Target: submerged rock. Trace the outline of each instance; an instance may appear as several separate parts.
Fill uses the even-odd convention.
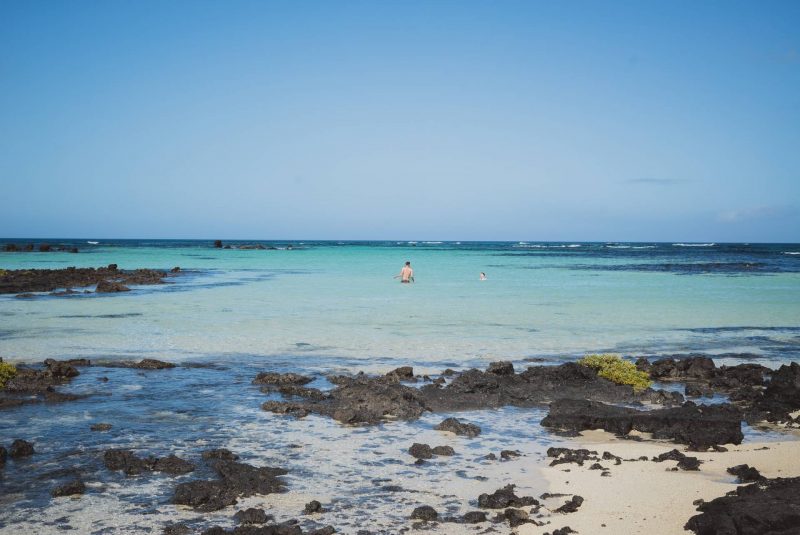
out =
[[[80,495],[84,494],[86,489],[85,484],[79,480],[75,480],[60,486],[56,487],[50,494],[54,497],[60,497],[67,496]]]
[[[557,400],[551,404],[549,413],[541,422],[542,426],[571,431],[579,431],[593,429],[602,429],[620,435],[626,435],[634,430],[653,434],[654,438],[664,438],[688,445],[694,450],[704,450],[714,445],[730,443],[737,444],[741,443],[743,436],[741,429],[741,414],[737,409],[729,405],[718,405],[698,406],[691,402],[686,402],[682,407],[643,411],[584,400]]]
[[[33,446],[33,444],[22,439],[15,439],[11,445],[9,451],[9,456],[13,459],[17,459],[32,456],[35,452]]]
[[[733,493],[699,505],[698,510],[701,514],[691,517],[684,528],[698,535],[764,535],[768,534],[783,535],[797,534],[800,530],[800,477],[770,479],[737,488]]]
[[[6,448],[2,446],[0,446],[0,469],[4,467],[7,459],[8,455]]]
[[[112,424],[104,423],[97,423],[99,424],[94,424],[90,426],[90,430],[93,431],[107,431],[111,429],[112,429]]]

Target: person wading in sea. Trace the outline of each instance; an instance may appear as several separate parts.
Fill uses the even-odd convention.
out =
[[[414,282],[414,278],[413,271],[410,261],[406,261],[405,264],[398,275],[394,276],[394,278],[400,278],[401,283],[409,283]]]

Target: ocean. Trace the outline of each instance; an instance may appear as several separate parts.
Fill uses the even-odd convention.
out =
[[[231,509],[203,515],[169,504],[176,482],[201,477],[205,472],[176,477],[155,474],[129,478],[103,468],[102,453],[107,447],[123,447],[158,456],[174,453],[199,464],[200,450],[224,446],[239,453],[247,463],[287,467],[289,493],[242,500],[239,506],[265,506],[279,519],[298,518],[305,502],[318,498],[330,511],[323,519],[345,533],[393,533],[407,524],[410,508],[423,503],[454,514],[465,512],[479,494],[513,482],[526,492],[542,492],[534,472],[545,448],[565,440],[546,432],[538,425],[546,410],[511,408],[471,412],[464,416],[485,430],[477,441],[431,431],[445,415],[427,415],[415,422],[394,422],[354,429],[315,415],[299,420],[262,411],[259,404],[275,397],[249,384],[258,371],[292,371],[315,375],[314,387],[331,387],[323,376],[334,373],[384,373],[403,364],[434,377],[446,368],[461,370],[507,359],[519,370],[533,363],[556,363],[597,352],[613,352],[629,357],[696,354],[713,355],[718,365],[756,362],[772,367],[800,359],[800,244],[509,242],[438,242],[224,241],[233,248],[215,248],[210,240],[52,240],[48,242],[79,248],[79,252],[0,252],[0,269],[95,267],[116,263],[120,269],[181,267],[181,273],[163,285],[135,287],[125,294],[18,297],[0,295],[0,357],[15,363],[38,363],[47,358],[87,358],[96,362],[154,358],[179,364],[178,369],[148,372],[122,368],[85,367],[65,390],[88,396],[72,403],[28,405],[0,412],[2,445],[18,437],[34,442],[37,453],[29,461],[10,463],[0,473],[0,533],[58,533],[70,527],[80,533],[158,533],[167,522],[182,521],[196,527],[233,526]],[[452,445],[457,457],[416,467],[405,452],[412,442]],[[49,498],[52,486],[78,473],[90,488],[79,500]],[[485,454],[503,449],[520,450],[523,458],[511,464],[485,461]],[[415,283],[401,285],[395,277],[406,260],[413,264]],[[89,432],[90,423],[112,423],[109,433]],[[746,434],[763,440],[771,432],[747,427]],[[0,240],[22,244],[39,240]],[[311,527],[319,519],[303,519]]]

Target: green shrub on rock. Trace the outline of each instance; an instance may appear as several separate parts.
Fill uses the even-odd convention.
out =
[[[637,369],[634,363],[624,360],[620,356],[613,354],[591,354],[578,361],[578,364],[596,369],[599,376],[618,384],[631,385],[635,391],[641,391],[651,386],[652,382],[647,373]]]
[[[16,375],[17,371],[15,366],[11,364],[3,362],[0,358],[0,388],[3,388],[8,380],[12,378]]]

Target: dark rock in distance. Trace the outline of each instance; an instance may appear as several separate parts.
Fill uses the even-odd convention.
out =
[[[60,497],[67,496],[80,495],[84,494],[86,489],[85,484],[79,480],[75,480],[60,486],[56,487],[50,494],[54,497]]]
[[[32,456],[35,452],[33,446],[33,444],[22,439],[15,439],[11,445],[9,451],[9,456],[13,459],[17,459]]]
[[[313,381],[313,378],[293,373],[287,373],[283,374],[272,372],[260,372],[253,381],[253,384],[282,385],[303,385]]]
[[[175,368],[177,366],[174,364],[154,359],[143,359],[143,360],[131,367],[139,369],[156,370]]]
[[[232,460],[234,461],[239,459],[239,456],[233,453],[229,450],[224,448],[216,449],[207,450],[203,451],[201,455],[204,460],[211,460],[215,459],[220,460]]]
[[[411,515],[411,519],[417,519],[425,521],[435,521],[438,517],[438,513],[433,507],[425,505],[426,506],[421,506],[414,509]]]
[[[512,363],[508,361],[501,361],[497,362],[491,362],[487,370],[487,373],[504,376],[509,376],[514,375],[515,371]]]
[[[3,468],[6,462],[8,455],[6,448],[2,446],[0,446],[0,468]]]
[[[98,293],[109,293],[126,292],[130,291],[130,288],[121,283],[113,281],[108,281],[104,280],[97,283],[96,290],[94,290]]]
[[[470,438],[474,438],[480,434],[481,430],[479,426],[473,424],[460,422],[458,419],[450,417],[446,419],[436,426],[436,430],[443,431],[448,431],[457,435],[466,436]]]

